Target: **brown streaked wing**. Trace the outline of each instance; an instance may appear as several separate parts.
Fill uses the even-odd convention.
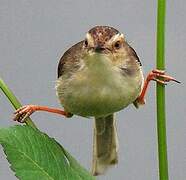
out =
[[[141,67],[142,65],[142,64],[137,54],[133,48],[129,45],[128,46],[130,50],[131,55],[135,57],[136,61],[138,62]]]
[[[74,45],[65,52],[61,58],[58,65],[58,70],[57,72],[58,78],[66,71],[70,71],[76,69],[78,65],[77,65],[80,58],[82,54],[82,52],[83,42],[85,41],[81,41]]]

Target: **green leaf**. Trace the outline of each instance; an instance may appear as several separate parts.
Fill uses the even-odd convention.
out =
[[[36,129],[28,126],[17,126],[19,125],[8,128],[4,128],[0,129],[0,143],[3,147],[4,151],[7,156],[7,158],[11,165],[11,169],[15,172],[15,174],[19,179],[24,180],[38,180],[36,179],[45,180],[91,180],[96,179],[88,173],[81,165],[80,166],[77,162],[63,147],[52,138]]]

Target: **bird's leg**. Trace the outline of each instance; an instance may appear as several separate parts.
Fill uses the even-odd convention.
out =
[[[70,117],[73,115],[69,113],[59,109],[51,108],[50,108],[46,106],[30,105],[25,105],[27,106],[23,106],[15,111],[14,114],[15,115],[13,119],[16,121],[20,122],[24,122],[27,117],[28,117],[36,111],[44,111],[58,114],[62,115],[66,117]]]
[[[168,83],[166,82],[173,81],[179,83],[181,83],[174,78],[170,76],[166,75],[165,76],[165,71],[159,70],[152,70],[148,75],[145,81],[144,82],[143,88],[140,95],[139,96],[134,103],[134,104],[137,108],[141,103],[141,105],[145,104],[145,97],[149,83],[152,80],[157,82],[163,85],[165,85]]]

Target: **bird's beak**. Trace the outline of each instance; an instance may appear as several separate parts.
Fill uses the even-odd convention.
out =
[[[94,50],[94,51],[98,53],[102,53],[105,52],[106,48],[103,47],[99,45],[95,47]]]

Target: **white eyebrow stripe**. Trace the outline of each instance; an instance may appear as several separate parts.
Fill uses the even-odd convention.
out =
[[[94,46],[94,40],[90,33],[88,33],[90,32],[86,33],[86,39],[87,39],[90,46]]]
[[[88,39],[92,38],[90,34],[91,33],[86,33],[86,38]]]
[[[119,33],[117,34],[110,40],[115,41],[117,40],[115,39],[122,38],[124,39],[124,35],[121,33],[122,34]]]

